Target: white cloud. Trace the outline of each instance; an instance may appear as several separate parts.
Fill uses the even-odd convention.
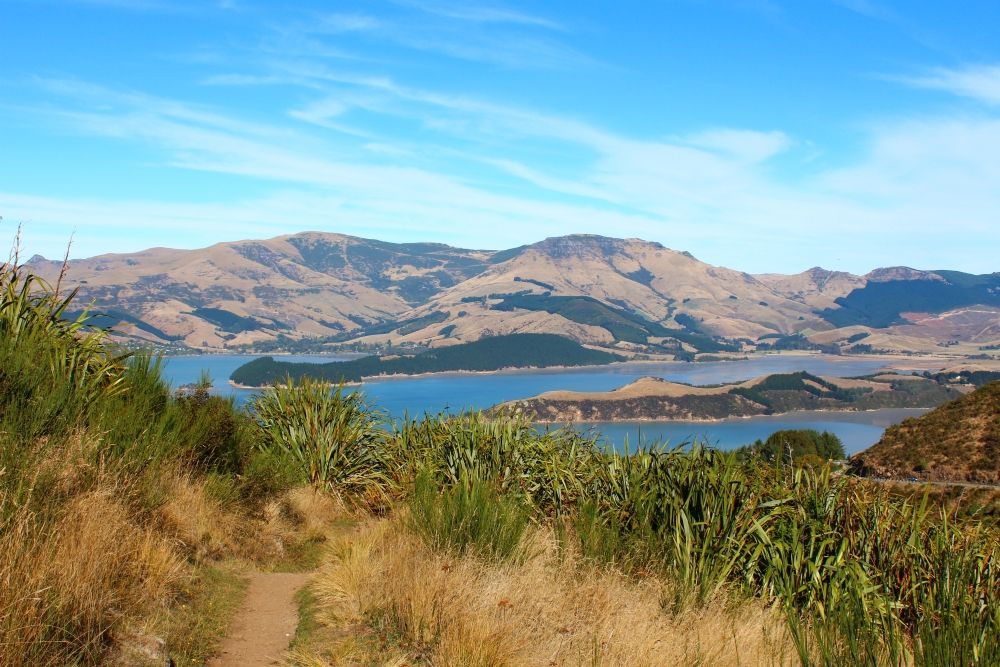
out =
[[[561,23],[543,17],[522,12],[499,6],[487,6],[470,3],[454,2],[435,2],[423,0],[396,0],[397,4],[416,8],[424,12],[444,17],[477,23],[505,23],[547,28],[554,30],[565,30],[565,26]]]

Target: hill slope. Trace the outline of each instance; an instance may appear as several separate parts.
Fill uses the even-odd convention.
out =
[[[123,322],[126,331],[146,340],[179,342],[192,347],[221,347],[271,339],[280,334],[315,337],[336,335],[375,322],[394,319],[442,290],[484,270],[492,254],[429,243],[395,244],[335,234],[308,232],[265,240],[223,243],[201,250],[152,249],[134,254],[108,255],[72,261],[68,269],[69,286],[81,288],[77,303],[93,302],[97,309],[110,315],[108,323]],[[51,281],[58,275],[60,264],[34,257],[29,268]]]
[[[809,305],[786,298],[749,274],[702,263],[687,253],[670,250],[660,244],[634,239],[617,239],[583,234],[554,238],[494,255],[492,265],[481,273],[449,289],[413,311],[414,316],[445,312],[453,326],[444,336],[436,326],[368,338],[376,343],[388,339],[418,343],[445,344],[457,340],[473,340],[486,333],[553,332],[568,336],[583,343],[623,347],[664,344],[661,351],[717,351],[737,348],[730,340],[735,337],[755,338],[766,333],[794,333],[812,321],[822,325]]]
[[[906,478],[914,476],[934,480],[965,481],[1000,483],[1000,382],[992,382],[919,418],[909,419],[888,429],[878,443],[852,458],[852,467],[861,474],[894,478]]]

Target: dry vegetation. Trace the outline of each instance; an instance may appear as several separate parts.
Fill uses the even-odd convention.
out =
[[[127,357],[108,344],[106,332],[89,327],[86,315],[71,320],[64,315],[74,295],[64,298],[13,263],[0,267],[0,665],[163,664],[169,656],[179,664],[201,664],[225,625],[227,606],[219,598],[239,596],[238,562],[263,567],[289,563],[310,552],[309,545],[322,538],[315,516],[328,523],[333,513],[328,499],[315,500],[313,491],[293,490],[303,480],[289,464],[257,447],[251,420],[226,401],[199,390],[179,397],[161,380],[155,360]]]
[[[888,428],[878,443],[852,459],[852,464],[866,474],[894,478],[907,478],[915,475],[926,479],[994,483],[1000,482],[1000,382],[992,382],[925,415],[909,419]]]
[[[670,665],[791,665],[795,654],[782,615],[757,601],[733,604],[724,595],[698,608],[674,614],[666,606],[668,582],[654,576],[634,578],[583,559],[578,552],[561,549],[552,528],[534,528],[523,538],[527,556],[515,565],[491,562],[468,555],[456,555],[430,549],[410,530],[405,516],[370,521],[334,545],[330,561],[318,574],[312,587],[318,603],[317,618],[328,630],[300,643],[291,662],[295,665],[459,665],[471,667],[593,665],[631,667]]]

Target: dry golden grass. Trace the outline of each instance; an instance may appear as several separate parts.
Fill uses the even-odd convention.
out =
[[[62,665],[94,658],[115,639],[115,631],[132,621],[155,613],[156,608],[168,603],[173,589],[186,574],[185,564],[166,537],[133,522],[129,509],[120,502],[121,490],[109,485],[71,499],[58,519],[41,526],[37,518],[23,508],[15,514],[10,529],[0,536],[0,665]]]
[[[291,562],[302,544],[320,545],[326,525],[343,512],[338,502],[303,488],[291,491],[276,500],[260,515],[250,515],[245,504],[220,500],[209,479],[170,467],[127,478],[102,469],[94,452],[100,441],[82,431],[58,446],[40,440],[36,446],[45,450],[34,478],[39,486],[26,495],[34,499],[30,507],[0,493],[0,517],[8,517],[0,532],[0,666],[88,664],[110,660],[117,664],[149,664],[122,657],[160,650],[167,652],[180,606],[187,603],[214,564],[224,560],[237,570],[249,565],[265,568]]]
[[[529,558],[517,566],[490,565],[470,557],[454,558],[432,552],[410,533],[403,518],[375,521],[333,545],[331,560],[314,580],[313,591],[319,604],[318,621],[338,631],[327,635],[326,644],[298,650],[291,662],[297,665],[337,665],[386,664],[470,667],[599,665],[606,667],[681,665],[756,665],[793,664],[795,655],[780,615],[755,602],[731,606],[722,601],[676,615],[665,610],[666,583],[652,577],[638,581],[559,552],[550,529],[537,529],[529,538]]]
[[[180,547],[192,560],[199,561],[237,553],[245,539],[240,533],[246,531],[243,519],[227,510],[221,502],[209,495],[204,482],[181,473],[174,473],[163,480],[165,501],[157,511],[163,531],[174,538]]]

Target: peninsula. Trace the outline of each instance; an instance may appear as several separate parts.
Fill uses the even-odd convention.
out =
[[[696,386],[673,382],[654,377],[645,377],[612,391],[604,392],[552,391],[530,398],[508,402],[492,408],[495,412],[516,411],[533,421],[543,423],[679,420],[707,420],[777,414],[809,410],[867,410],[883,408],[931,408],[962,395],[962,390],[950,383],[921,376],[886,373],[851,379],[817,376],[804,372],[772,374],[744,382],[711,386]]]

